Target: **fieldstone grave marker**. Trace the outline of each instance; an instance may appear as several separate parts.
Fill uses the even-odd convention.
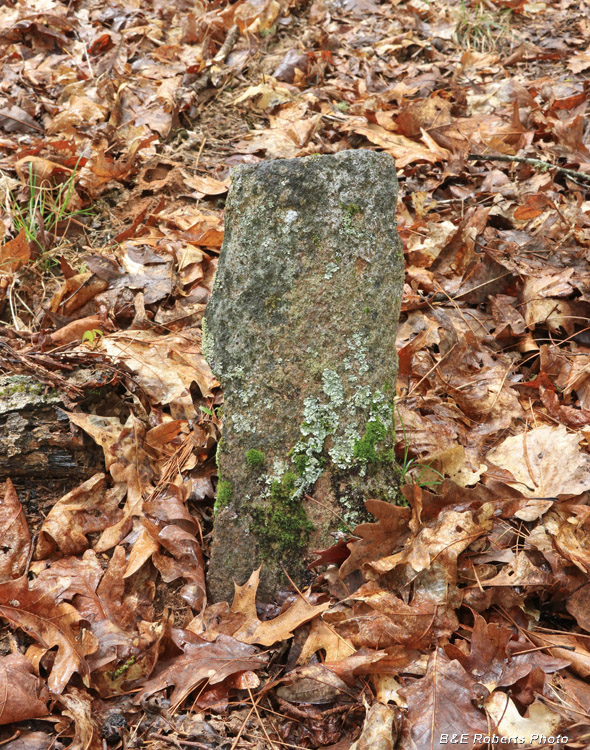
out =
[[[259,595],[269,600],[286,581],[284,570],[301,585],[310,551],[333,543],[332,530],[365,520],[364,500],[371,497],[395,500],[398,474],[393,458],[393,404],[397,367],[395,344],[403,280],[403,259],[394,217],[398,190],[394,159],[387,154],[358,150],[269,162],[234,169],[226,207],[226,230],[219,265],[204,323],[204,353],[224,390],[224,428],[218,451],[219,480],[213,543],[208,582],[213,600],[231,599],[234,581],[243,585],[253,570],[263,562]]]

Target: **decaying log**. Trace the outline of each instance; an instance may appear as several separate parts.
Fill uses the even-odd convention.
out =
[[[30,375],[12,375],[0,377],[0,480],[26,478],[53,480],[61,478],[84,479],[104,467],[103,451],[79,430],[71,425],[66,413],[63,397],[57,389],[50,388]]]

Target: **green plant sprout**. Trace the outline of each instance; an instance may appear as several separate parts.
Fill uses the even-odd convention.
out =
[[[223,409],[222,405],[211,408],[207,406],[200,405],[199,410],[208,415],[212,417],[217,419],[221,419]]]
[[[95,328],[97,329],[92,329],[86,330],[83,334],[81,339],[82,343],[88,342],[90,344],[95,344],[100,337],[104,335],[102,330]]]
[[[497,11],[488,11],[481,2],[474,8],[468,8],[464,0],[462,0],[454,34],[457,43],[464,48],[478,50],[482,52],[487,52],[495,50],[500,39],[508,33],[511,19],[511,9],[501,9]]]
[[[47,232],[53,235],[54,240],[58,237],[58,225],[64,221],[70,221],[78,216],[92,214],[92,208],[70,210],[70,205],[75,189],[75,181],[81,158],[79,157],[69,177],[64,183],[51,185],[38,184],[36,174],[31,161],[28,166],[28,187],[29,195],[27,203],[21,206],[12,191],[8,192],[10,203],[6,208],[12,215],[14,228],[17,233],[24,230],[28,242],[33,246],[37,247],[47,268],[57,264],[57,259],[48,257],[45,245],[40,241],[39,237],[42,232]]]
[[[402,418],[396,403],[395,411],[396,410],[402,430],[404,446],[404,452],[402,460],[398,462],[401,471],[400,478],[400,485],[402,486],[408,483],[408,475],[413,483],[420,487],[437,486],[441,484],[444,479],[444,475],[440,472],[432,467],[431,463],[427,464],[422,464],[418,463],[417,459],[409,457],[410,444],[405,425]],[[440,477],[440,480],[430,481],[421,481],[423,476],[428,471],[432,472]],[[420,473],[416,476],[410,472],[417,470],[415,469],[421,469]]]

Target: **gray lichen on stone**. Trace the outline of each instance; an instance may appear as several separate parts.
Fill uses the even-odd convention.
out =
[[[339,265],[335,263],[331,262],[329,262],[326,267],[326,270],[324,274],[324,279],[328,280],[332,278],[332,277],[339,269]]]
[[[232,596],[232,577],[241,585],[256,566],[264,560],[260,592],[270,598],[283,580],[282,567],[301,582],[307,547],[330,543],[330,532],[337,528],[339,514],[361,521],[366,497],[395,497],[397,470],[380,457],[390,455],[392,410],[387,388],[395,383],[397,365],[395,343],[403,276],[401,247],[395,228],[397,183],[393,158],[370,151],[350,151],[332,155],[271,162],[234,169],[226,209],[226,231],[215,282],[204,320],[203,351],[223,387],[225,402],[224,439],[218,458],[221,478],[232,487],[230,500],[216,515],[209,582],[214,600]],[[264,467],[255,472],[244,458],[253,449],[265,455]],[[379,453],[379,465],[366,458]],[[311,493],[319,502],[305,499]]]

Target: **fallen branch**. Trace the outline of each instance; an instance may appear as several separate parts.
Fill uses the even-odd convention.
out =
[[[514,162],[526,164],[544,170],[553,169],[559,172],[585,181],[590,183],[590,173],[582,172],[570,169],[546,162],[538,159],[514,156],[502,155],[485,155],[467,154],[467,160],[474,161],[492,161],[512,163]]]
[[[219,51],[217,53],[214,58],[214,63],[223,64],[226,62],[240,35],[239,27],[234,24],[229,30],[225,40]]]
[[[229,30],[223,45],[213,59],[213,65],[207,68],[191,86],[197,93],[208,87],[214,76],[218,77],[221,72],[221,67],[226,61],[238,40],[240,35],[239,29],[237,25],[233,25]]]

